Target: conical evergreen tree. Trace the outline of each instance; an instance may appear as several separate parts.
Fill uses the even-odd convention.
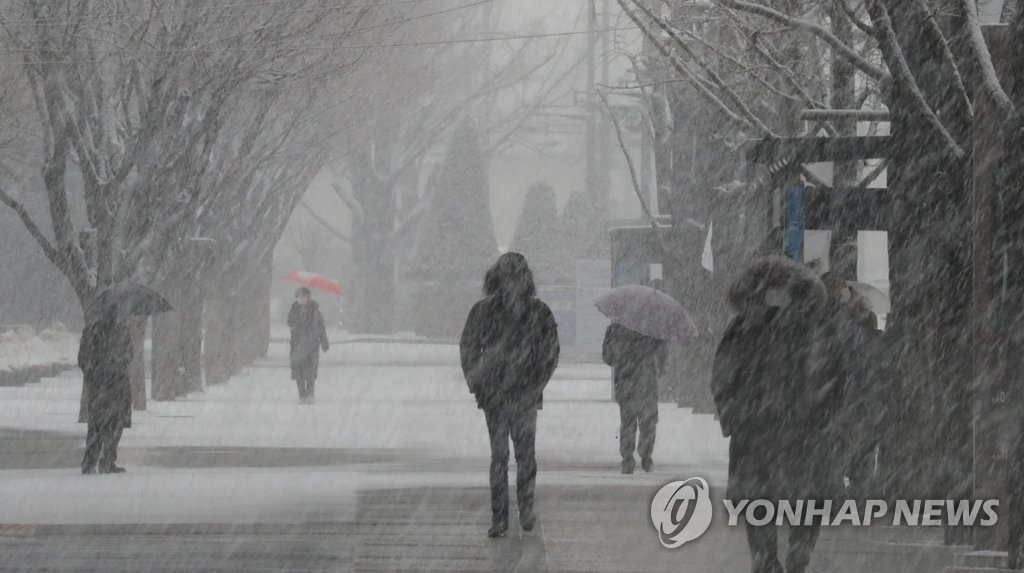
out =
[[[594,259],[608,259],[610,255],[609,237],[605,227],[606,218],[604,213],[599,212],[588,193],[582,190],[576,190],[571,193],[562,215],[562,224],[566,242],[572,252],[573,260]]]
[[[558,214],[556,199],[553,189],[547,183],[539,182],[534,184],[528,189],[517,226],[511,249],[525,256],[533,272],[536,283],[544,285],[571,285],[573,281],[575,262],[572,252],[566,242]]]
[[[488,168],[476,131],[471,123],[466,122],[457,126],[445,159],[431,176],[431,203],[419,229],[414,258],[410,265],[410,274],[418,278],[446,283],[463,282],[481,277],[497,256],[498,252],[489,203]]]

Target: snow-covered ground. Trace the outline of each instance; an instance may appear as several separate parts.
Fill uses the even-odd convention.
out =
[[[69,332],[62,324],[58,323],[38,333],[33,329],[27,326],[16,327],[0,332],[0,372],[54,364],[73,365],[76,361],[79,339],[79,334]]]
[[[122,442],[122,459],[130,473],[116,476],[82,476],[70,469],[0,471],[0,521],[8,523],[140,523],[285,520],[291,515],[321,512],[342,520],[352,510],[356,492],[363,489],[425,485],[485,484],[489,449],[484,420],[467,391],[455,358],[455,348],[415,344],[335,345],[322,361],[314,405],[301,405],[285,364],[285,346],[274,344],[271,357],[228,383],[175,402],[150,402],[147,412],[137,412]],[[538,425],[538,456],[543,482],[649,480],[653,486],[692,471],[692,467],[714,468],[713,480],[724,470],[728,446],[711,417],[662,403],[656,454],[659,470],[651,475],[621,476],[616,473],[618,412],[610,397],[609,370],[602,365],[565,364],[549,385]],[[84,435],[84,426],[76,423],[81,379],[70,374],[20,388],[0,388],[0,427]],[[272,467],[275,447],[325,453],[322,458]],[[157,463],[154,453],[169,448],[189,463]],[[252,452],[244,463],[232,461],[239,450]],[[360,457],[330,456],[329,452],[364,454]],[[428,363],[417,363],[424,352]]]

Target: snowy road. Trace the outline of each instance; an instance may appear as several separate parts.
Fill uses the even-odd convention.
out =
[[[83,427],[74,422],[81,380],[68,376],[21,388],[0,388],[3,461],[0,468],[0,553],[0,571],[250,571],[439,570],[662,571],[688,565],[687,571],[736,571],[749,567],[741,529],[715,526],[699,543],[674,552],[661,548],[648,517],[650,499],[661,484],[700,475],[717,487],[724,483],[727,446],[712,418],[662,404],[655,473],[624,476],[617,474],[617,407],[608,399],[608,372],[603,366],[565,363],[549,386],[538,428],[538,507],[542,521],[539,530],[496,542],[483,537],[490,516],[486,487],[488,448],[484,423],[464,385],[450,349],[376,345],[372,348],[345,347],[325,357],[315,405],[299,405],[278,345],[270,359],[223,386],[175,403],[155,403],[137,416],[122,443],[121,460],[130,473],[114,476],[82,476],[77,472]],[[873,555],[844,537],[834,558],[822,556],[828,571],[852,571],[843,555]],[[932,558],[946,557],[932,547]]]

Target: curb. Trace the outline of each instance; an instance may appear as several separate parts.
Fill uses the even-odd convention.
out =
[[[26,538],[76,536],[153,536],[174,535],[179,536],[202,535],[353,535],[356,531],[356,524],[348,522],[316,522],[294,523],[280,522],[282,523],[180,523],[158,524],[143,523],[139,524],[0,524],[0,538]]]

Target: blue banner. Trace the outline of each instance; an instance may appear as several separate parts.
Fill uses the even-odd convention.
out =
[[[785,191],[785,224],[784,247],[785,254],[792,259],[800,263],[804,263],[804,187],[797,182],[788,186]]]

